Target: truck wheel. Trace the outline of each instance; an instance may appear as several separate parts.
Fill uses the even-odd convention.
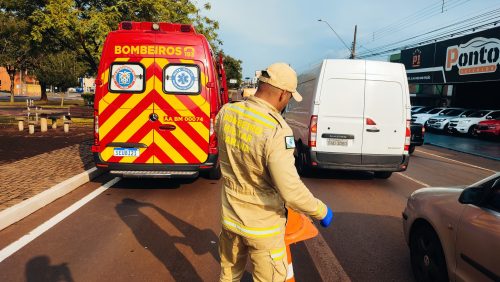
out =
[[[382,171],[375,171],[374,174],[375,178],[384,179],[388,179],[392,174],[392,172]]]
[[[222,175],[220,165],[221,164],[217,164],[217,166],[213,168],[208,171],[208,179],[213,180],[218,180],[220,179]]]
[[[413,154],[415,150],[416,145],[415,147],[415,145],[410,145],[409,148],[409,154]]]

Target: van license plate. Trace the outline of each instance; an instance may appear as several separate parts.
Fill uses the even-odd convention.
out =
[[[140,153],[138,148],[114,148],[114,152],[113,155],[117,157],[138,157]]]
[[[336,139],[331,138],[327,139],[327,145],[334,146],[348,146],[348,140],[342,139]]]

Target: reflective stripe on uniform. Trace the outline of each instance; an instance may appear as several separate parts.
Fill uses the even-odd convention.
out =
[[[271,257],[274,261],[278,261],[282,259],[284,256],[286,252],[286,248],[284,247],[279,249],[273,250],[271,252]]]
[[[224,217],[222,220],[222,225],[229,230],[244,236],[255,238],[270,237],[275,236],[281,233],[283,227],[280,225],[278,225],[266,228],[258,228],[248,227],[238,223],[234,221]]]
[[[316,212],[311,216],[316,217],[321,217],[324,213],[325,215],[326,205],[318,201],[318,206]]]
[[[234,104],[233,104],[228,107],[228,109],[234,112],[239,113],[250,119],[270,128],[274,128],[277,124],[278,123],[274,120],[254,110],[247,107],[242,106]]]

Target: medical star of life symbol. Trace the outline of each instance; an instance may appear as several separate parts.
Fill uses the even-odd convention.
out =
[[[184,67],[179,67],[179,68],[175,70],[172,74],[172,82],[175,88],[184,91],[191,89],[193,86],[195,81],[195,77],[193,72],[188,68]]]

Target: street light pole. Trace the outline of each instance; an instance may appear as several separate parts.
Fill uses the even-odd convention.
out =
[[[334,33],[337,37],[343,44],[348,50],[352,57],[352,51],[342,39],[331,26],[327,21],[320,19],[318,19],[319,22],[323,22],[327,24],[328,26]]]

